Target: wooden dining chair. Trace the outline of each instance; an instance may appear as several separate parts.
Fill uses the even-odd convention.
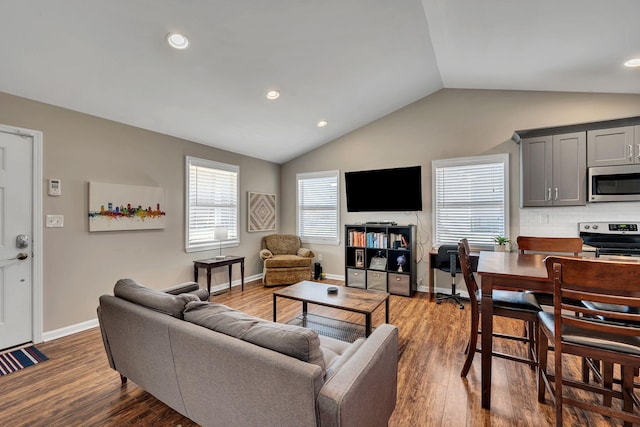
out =
[[[583,240],[579,237],[546,237],[524,236],[518,236],[516,240],[520,253],[524,253],[533,252],[549,254],[564,254],[577,256],[582,252]],[[540,305],[553,306],[553,299],[551,295],[542,293],[534,293]]]
[[[534,294],[512,291],[494,290],[492,294],[493,306],[493,315],[496,316],[522,320],[528,325],[530,332],[527,337],[510,335],[498,333],[493,333],[493,337],[528,343],[527,357],[523,357],[494,351],[492,356],[529,364],[533,370],[537,363],[536,349],[537,345],[537,315],[542,309],[536,300]],[[477,340],[480,333],[479,327],[481,308],[481,295],[474,276],[471,262],[469,245],[467,239],[462,239],[458,245],[458,251],[461,269],[469,293],[471,313],[471,324],[470,337],[465,352],[467,356],[461,371],[461,376],[466,377],[470,369],[475,353],[483,351],[477,347]]]
[[[563,426],[563,405],[570,405],[606,416],[623,420],[625,426],[640,422],[640,416],[634,414],[634,372],[640,365],[640,330],[635,323],[640,321],[639,312],[615,312],[589,307],[571,301],[591,300],[597,303],[623,305],[640,308],[640,288],[637,281],[640,276],[640,262],[624,262],[551,256],[546,259],[545,263],[554,288],[554,313],[541,311],[538,315],[539,319],[538,368],[538,402],[544,402],[547,389],[556,405],[556,426]],[[609,385],[587,384],[564,375],[562,356],[566,354],[601,360],[609,366],[620,365],[621,381],[619,389]],[[600,395],[603,404],[595,404],[593,399],[579,399],[564,392],[564,387],[572,387]],[[553,343],[554,353],[554,374],[550,373],[547,364],[548,360],[549,342]],[[622,411],[609,403],[613,398],[621,400]],[[570,312],[580,313],[577,317]]]
[[[582,252],[583,240],[579,237],[545,237],[523,236],[518,236],[516,240],[520,253],[532,252],[549,253],[561,253],[572,254],[576,256]]]

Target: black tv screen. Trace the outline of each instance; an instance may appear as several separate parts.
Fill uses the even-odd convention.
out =
[[[399,168],[345,172],[345,182],[347,205],[347,212],[406,211],[422,211],[421,166]]]

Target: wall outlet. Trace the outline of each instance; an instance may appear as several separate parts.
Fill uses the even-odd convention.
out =
[[[318,257],[318,261],[321,262],[323,261],[323,256],[320,252],[317,257]]]
[[[46,227],[49,228],[61,228],[63,227],[64,219],[64,215],[47,215],[46,218]]]

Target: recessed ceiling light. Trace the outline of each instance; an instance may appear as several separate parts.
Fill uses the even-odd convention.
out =
[[[272,100],[274,100],[280,97],[280,92],[276,90],[269,90],[266,95],[267,99]]]
[[[182,34],[178,33],[170,33],[166,35],[166,39],[170,46],[176,49],[184,49],[188,47],[189,43],[187,37]]]
[[[640,58],[633,58],[635,59],[631,59],[625,62],[624,65],[627,67],[640,67]]]
[[[327,126],[328,125],[328,121],[324,120],[320,120],[317,124],[317,127],[322,128]]]

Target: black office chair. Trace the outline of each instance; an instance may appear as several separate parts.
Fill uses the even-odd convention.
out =
[[[456,292],[456,283],[455,281],[456,273],[462,273],[458,256],[458,245],[441,245],[438,250],[435,260],[435,268],[445,272],[450,273],[452,283],[451,284],[451,294],[436,292],[436,304],[440,304],[442,301],[449,300],[458,304],[460,309],[464,309],[464,305],[461,300],[460,294]]]

